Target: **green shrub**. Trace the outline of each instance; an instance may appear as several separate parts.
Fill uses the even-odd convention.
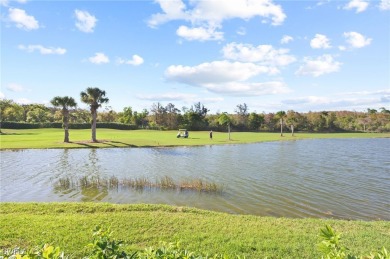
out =
[[[319,251],[323,254],[322,259],[359,259],[357,258],[366,259],[390,259],[390,255],[384,247],[378,252],[374,252],[369,255],[360,257],[353,255],[349,253],[349,249],[346,247],[341,245],[341,234],[336,233],[331,227],[327,225],[324,229],[321,229],[320,237],[324,240],[318,245]]]

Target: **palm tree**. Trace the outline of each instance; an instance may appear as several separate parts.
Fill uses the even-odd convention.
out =
[[[281,135],[283,138],[283,127],[284,117],[286,116],[286,112],[284,111],[280,111],[276,113],[276,117],[280,119],[281,131]]]
[[[63,97],[56,96],[50,101],[53,106],[58,107],[62,107],[61,113],[62,113],[63,126],[64,130],[64,142],[69,142],[69,130],[68,132],[69,126],[68,124],[69,120],[69,108],[72,107],[76,107],[77,103],[75,102],[74,98],[70,97],[67,96]]]
[[[97,142],[96,135],[96,129],[97,109],[104,103],[108,103],[109,99],[104,97],[106,95],[105,91],[98,89],[100,88],[96,88],[88,87],[85,92],[81,92],[80,97],[81,95],[81,101],[89,105],[92,117],[92,128],[91,126],[92,132],[92,140],[93,142]]]
[[[232,121],[231,117],[225,112],[223,113],[219,116],[218,121],[220,125],[227,125],[228,127],[228,139],[231,140],[230,133],[230,125]]]

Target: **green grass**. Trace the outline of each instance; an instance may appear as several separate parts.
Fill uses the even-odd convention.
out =
[[[51,243],[60,247],[74,258],[80,258],[85,251],[84,246],[91,240],[92,232],[95,226],[101,224],[106,227],[111,226],[114,238],[125,241],[125,250],[140,249],[151,246],[158,246],[161,242],[173,242],[180,241],[183,248],[204,254],[213,254],[217,253],[245,255],[250,258],[321,258],[316,246],[320,242],[319,231],[327,224],[332,226],[338,232],[342,232],[342,244],[350,248],[352,253],[362,255],[379,249],[383,246],[390,248],[390,222],[382,221],[371,222],[316,219],[299,219],[260,217],[247,215],[233,215],[183,207],[177,207],[162,205],[120,205],[101,203],[0,203],[0,248],[29,247],[46,243]]]
[[[324,138],[390,138],[390,133],[333,133],[329,134],[323,133],[296,133],[293,138],[290,133],[284,133],[284,138],[278,133],[233,132],[231,135],[232,140],[228,141],[228,134],[225,132],[214,132],[212,141],[207,131],[190,131],[189,139],[180,138],[176,138],[177,131],[132,130],[97,129],[97,137],[100,143],[91,143],[91,129],[74,130],[70,130],[70,143],[63,143],[64,133],[62,129],[39,129],[17,130],[2,129],[3,134],[0,135],[0,149],[46,148],[88,148],[95,147],[99,148],[116,147],[148,147],[171,146],[187,146],[204,145],[227,144],[252,143],[266,141],[293,140],[303,139]]]

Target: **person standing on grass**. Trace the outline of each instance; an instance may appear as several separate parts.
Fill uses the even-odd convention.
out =
[[[209,134],[211,140],[213,138],[213,134],[212,129]]]

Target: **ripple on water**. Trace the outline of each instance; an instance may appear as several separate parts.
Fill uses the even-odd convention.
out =
[[[91,149],[1,151],[1,180],[0,197],[1,201],[101,201],[119,203],[161,203],[202,208],[232,213],[294,217],[318,217],[372,220],[381,219],[390,220],[390,160],[387,156],[390,152],[390,139],[323,139],[220,146],[161,148]],[[126,188],[90,190],[61,190],[55,187],[55,183],[62,177],[79,178],[85,176],[106,178],[114,176],[120,179],[145,177],[152,180],[168,175],[177,181],[192,179],[199,179],[225,186],[223,193],[210,195],[206,193],[152,190],[139,191]]]

